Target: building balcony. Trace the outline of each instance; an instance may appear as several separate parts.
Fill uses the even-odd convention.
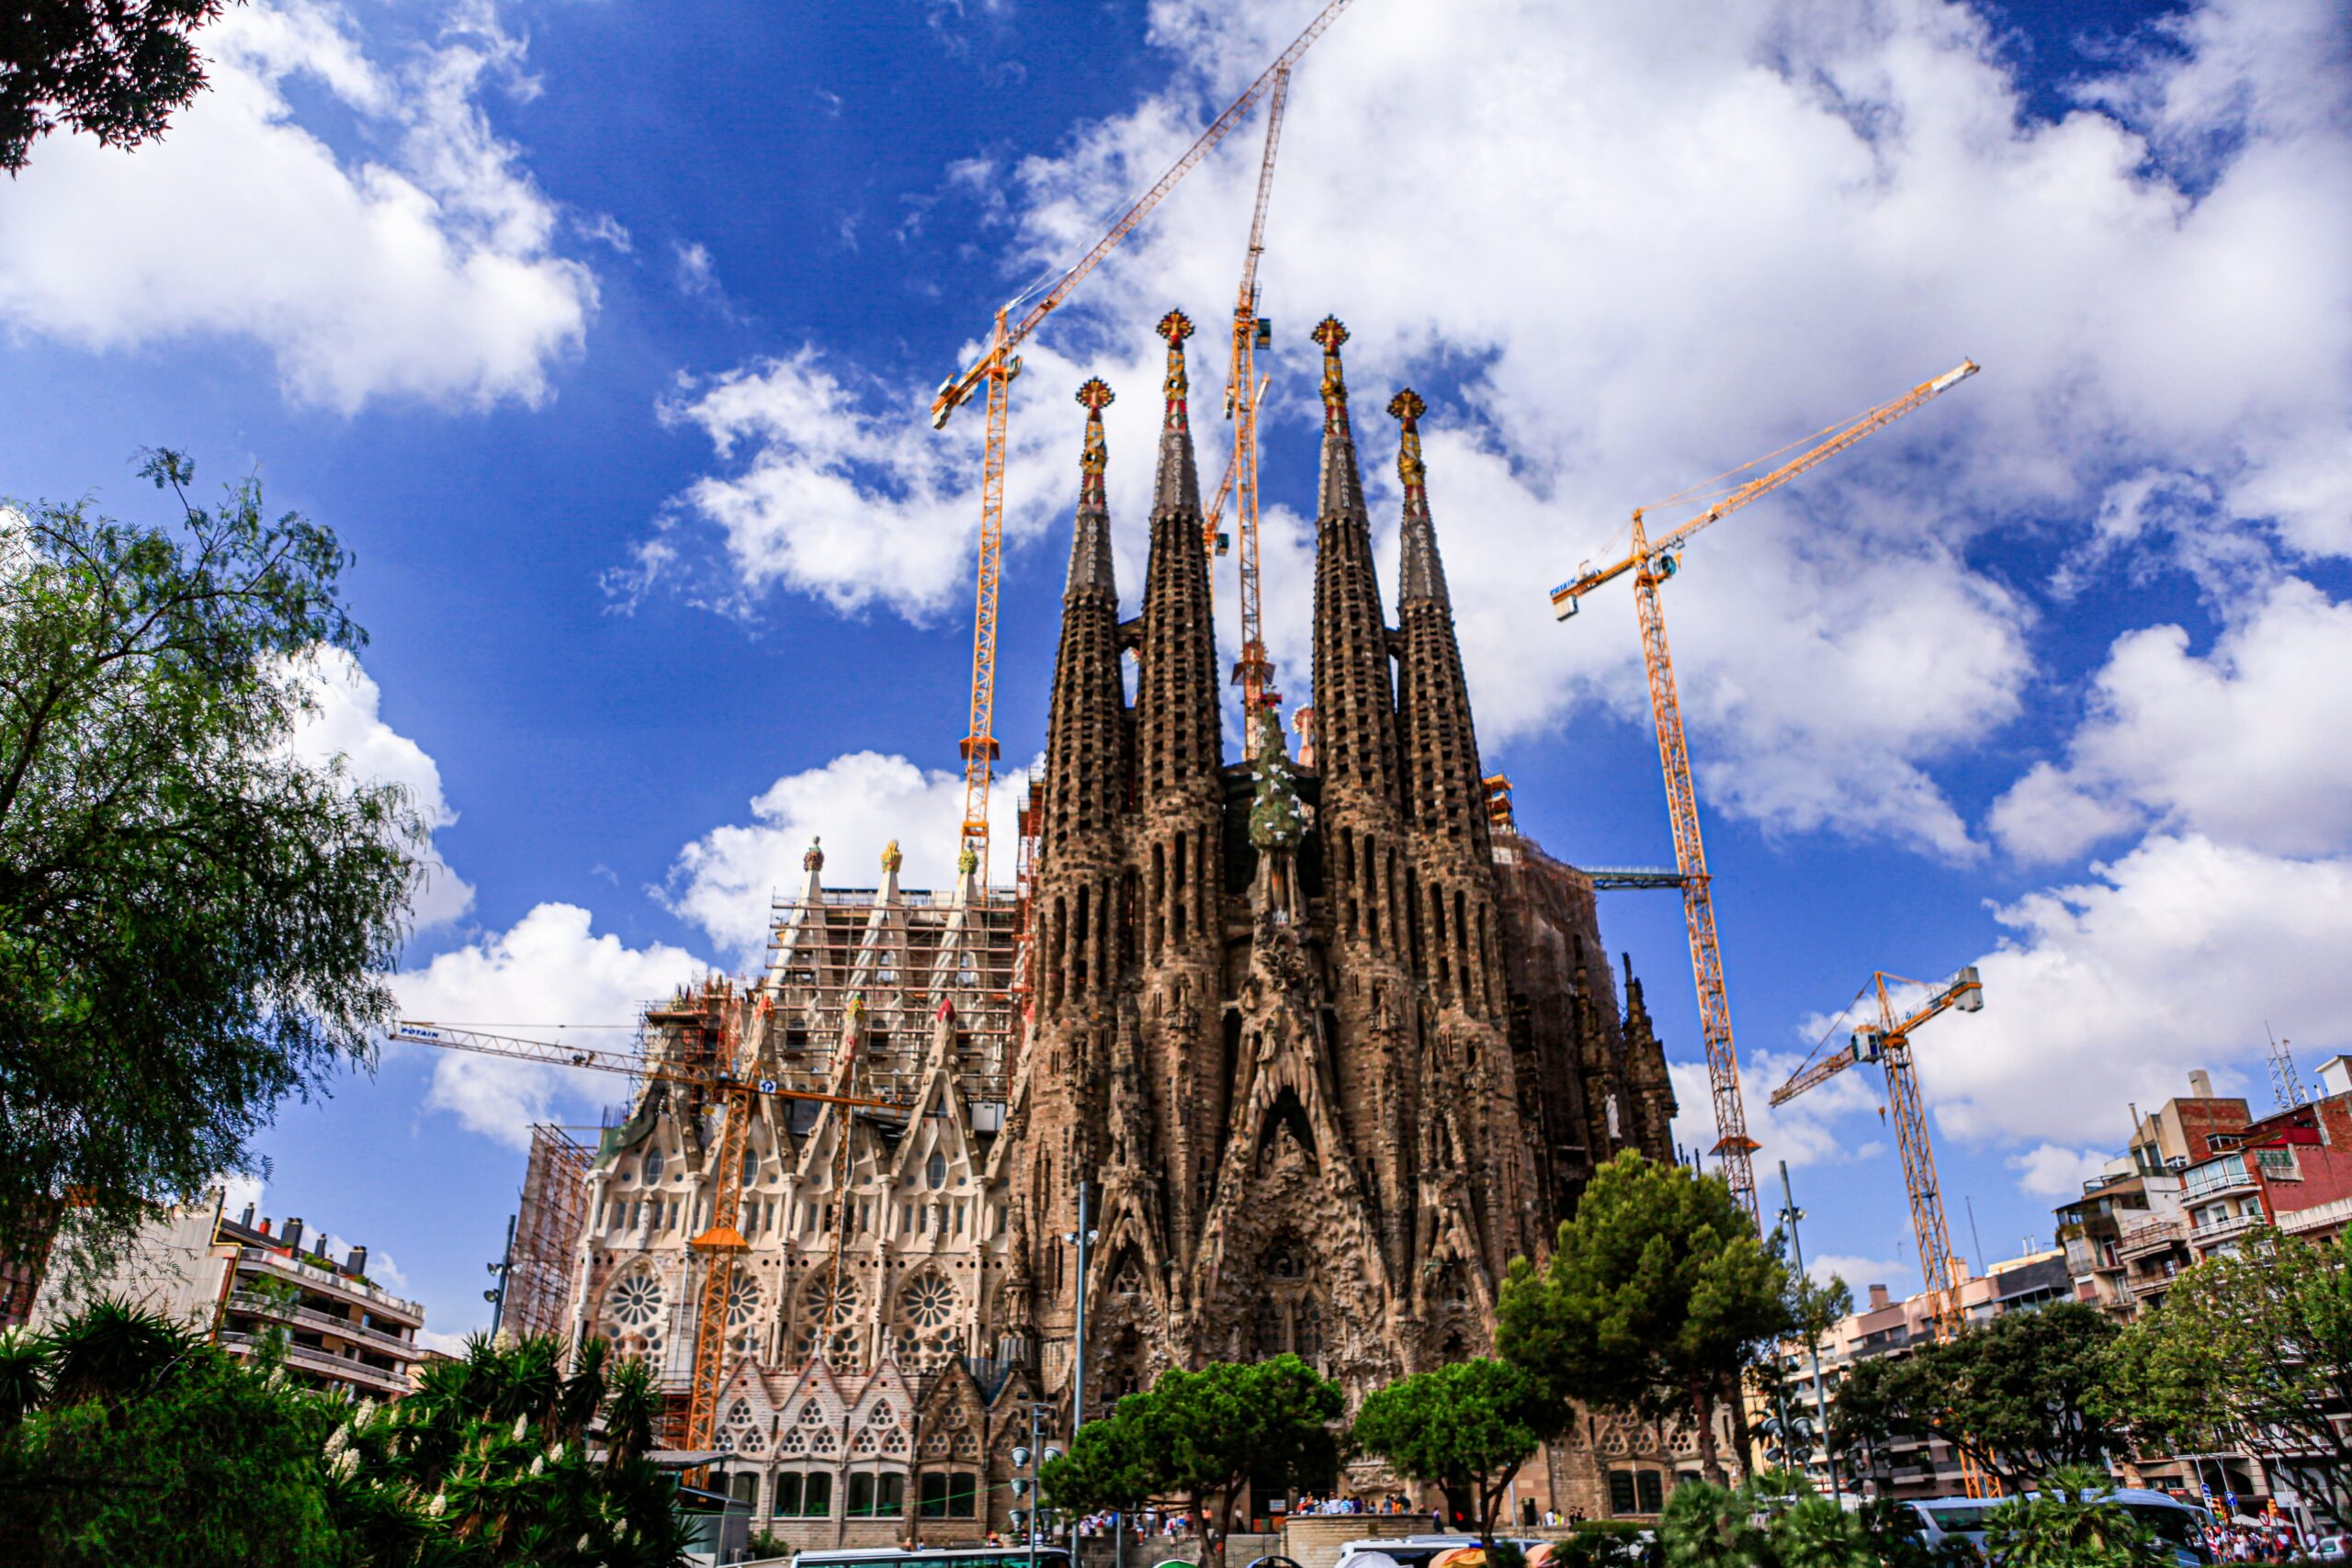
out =
[[[416,1360],[423,1352],[414,1341],[327,1313],[248,1291],[233,1291],[225,1301],[228,1312],[259,1316],[340,1337],[403,1361]]]
[[[2352,1224],[2352,1199],[2340,1199],[2314,1206],[2281,1213],[2277,1223],[2282,1232],[2294,1235],[2306,1235],[2315,1232],[2335,1230]]]
[[[282,1350],[285,1365],[393,1396],[405,1395],[411,1387],[403,1371],[378,1369],[356,1359],[342,1357],[300,1345],[287,1344]],[[222,1348],[233,1354],[251,1355],[257,1351],[256,1336],[238,1331],[223,1331],[217,1339]]]
[[[2168,1249],[2187,1240],[2188,1229],[2181,1219],[2167,1217],[2146,1222],[2123,1230],[2117,1242],[2117,1253],[2119,1259],[2126,1262]]]
[[[325,1294],[364,1304],[378,1314],[404,1320],[411,1327],[422,1326],[424,1310],[420,1303],[400,1298],[368,1282],[318,1264],[264,1248],[239,1247],[234,1264],[240,1273],[258,1270]]]
[[[2183,1203],[2193,1204],[2240,1192],[2253,1192],[2258,1188],[2257,1179],[2242,1156],[2233,1155],[2222,1159],[2192,1168],[2185,1179],[2182,1193]]]
[[[2250,1212],[2211,1222],[2193,1229],[2190,1234],[2190,1241],[2199,1249],[2211,1248],[2234,1240],[2266,1224],[2266,1217],[2258,1212]]]

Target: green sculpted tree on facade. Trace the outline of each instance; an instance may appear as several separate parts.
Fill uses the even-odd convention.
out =
[[[1685,1417],[1697,1428],[1704,1473],[1718,1483],[1726,1479],[1716,1430],[1720,1413],[1739,1410],[1741,1376],[1790,1325],[1788,1269],[1717,1179],[1649,1161],[1628,1150],[1596,1172],[1544,1267],[1515,1258],[1499,1295],[1498,1345],[1504,1357],[1536,1374],[1555,1397],[1628,1407],[1657,1418]]]

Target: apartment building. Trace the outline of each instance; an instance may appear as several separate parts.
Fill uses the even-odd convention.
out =
[[[1815,1383],[1813,1356],[1802,1341],[1783,1341],[1777,1352],[1792,1412],[1811,1416],[1821,1405],[1834,1404],[1838,1391],[1856,1365],[1867,1360],[1910,1354],[1934,1338],[1928,1298],[1924,1292],[1898,1300],[1883,1282],[1867,1286],[1865,1305],[1832,1326],[1819,1346],[1820,1383]],[[2034,1310],[2072,1294],[2067,1255],[2054,1248],[1994,1263],[1983,1275],[1964,1274],[1958,1288],[1958,1305],[1966,1321],[1980,1324],[2012,1312]],[[1953,1495],[1962,1487],[1959,1455],[1941,1440],[1898,1439],[1872,1456],[1860,1476],[1840,1470],[1838,1480],[1849,1492],[1865,1481],[1875,1495],[1901,1500]],[[1804,1468],[1816,1488],[1826,1493],[1831,1483],[1829,1461],[1818,1432]]]
[[[410,1392],[410,1370],[424,1353],[416,1339],[425,1316],[421,1304],[394,1295],[368,1278],[368,1248],[353,1246],[340,1262],[329,1255],[326,1235],[292,1217],[275,1228],[249,1206],[235,1219],[223,1215],[223,1194],[216,1190],[200,1201],[171,1210],[144,1227],[113,1267],[85,1283],[55,1275],[42,1284],[30,1315],[35,1327],[63,1319],[97,1296],[116,1296],[198,1326],[232,1355],[253,1355],[270,1339],[282,1339],[284,1370],[290,1379],[353,1398],[395,1399]]]

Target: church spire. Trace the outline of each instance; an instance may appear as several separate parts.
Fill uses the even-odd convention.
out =
[[[1165,406],[1153,510],[1154,520],[1176,511],[1200,512],[1200,494],[1188,413],[1189,383],[1183,343],[1196,329],[1182,310],[1170,310],[1155,329],[1167,344],[1167,364],[1164,386]]]
[[[1097,378],[1081,387],[1077,399],[1088,410],[1080,491],[1048,721],[1046,776],[1039,794],[1043,813],[1042,859],[1083,862],[1117,853],[1115,816],[1125,792],[1125,704],[1117,639],[1117,594],[1110,547],[1103,475],[1107,458],[1101,413],[1114,400],[1111,389]]]
[[[1115,602],[1116,591],[1105,491],[1106,446],[1101,412],[1116,399],[1111,388],[1097,377],[1080,386],[1076,399],[1088,412],[1067,594],[1100,589]]]
[[[1479,884],[1489,880],[1487,824],[1473,715],[1427,495],[1418,423],[1427,405],[1415,391],[1405,388],[1391,400],[1387,411],[1401,423],[1398,470],[1404,491],[1399,613],[1403,653],[1399,705],[1409,817],[1452,859],[1460,874]]]
[[[1336,316],[1329,316],[1313,329],[1312,339],[1324,348],[1324,364],[1320,387],[1325,413],[1317,516],[1326,519],[1342,514],[1363,515],[1363,500],[1340,351],[1351,334]]]
[[[1450,609],[1450,601],[1427,499],[1425,467],[1422,460],[1418,419],[1428,408],[1419,394],[1408,388],[1400,390],[1389,403],[1387,412],[1401,423],[1397,468],[1404,496],[1400,604],[1429,599]]]

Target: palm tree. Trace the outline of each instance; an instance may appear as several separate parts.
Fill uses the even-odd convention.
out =
[[[2039,1492],[2003,1504],[1988,1516],[1985,1544],[1990,1560],[1998,1568],[2140,1568],[2170,1561],[2127,1510],[2112,1497],[2112,1484],[2107,1475],[2089,1466],[2061,1466],[2051,1471]]]

